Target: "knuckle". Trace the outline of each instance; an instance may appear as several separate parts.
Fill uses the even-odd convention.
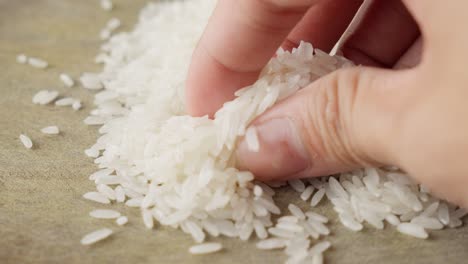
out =
[[[346,70],[333,73],[323,79],[318,83],[318,87],[314,87],[315,96],[310,100],[305,100],[308,116],[306,118],[311,130],[316,132],[321,140],[324,155],[331,158],[348,167],[353,167],[357,165],[364,166],[370,166],[376,163],[363,152],[357,139],[353,125],[353,108],[358,88],[361,84],[360,75],[353,70]]]

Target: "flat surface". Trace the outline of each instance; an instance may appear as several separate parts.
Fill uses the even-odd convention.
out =
[[[100,44],[98,36],[100,28],[113,16],[121,18],[127,31],[134,24],[139,10],[147,2],[142,0],[115,0],[116,9],[110,14],[100,9],[97,0],[0,0],[0,121],[0,263],[283,263],[284,257],[282,251],[266,252],[255,249],[253,241],[246,243],[230,239],[216,239],[224,244],[226,249],[219,253],[208,256],[191,256],[186,252],[193,243],[191,238],[180,231],[158,226],[150,232],[144,228],[138,210],[118,205],[111,206],[129,216],[130,222],[124,227],[119,227],[112,221],[94,219],[88,216],[89,211],[103,206],[82,199],[81,194],[94,189],[94,184],[86,178],[96,169],[91,159],[84,156],[83,150],[96,142],[97,129],[84,126],[82,121],[92,108],[92,94],[80,87],[64,88],[57,76],[62,72],[70,73],[75,78],[83,71],[98,71],[100,67],[92,63]],[[361,233],[349,232],[333,220],[331,227],[333,235],[328,238],[333,244],[333,249],[326,253],[326,263],[468,263],[468,227],[432,232],[429,240],[420,240],[400,235],[390,227],[381,232],[368,227]],[[41,106],[33,105],[30,100],[36,92],[45,88],[57,89],[64,96],[72,96],[82,99],[86,105],[83,110],[76,112],[67,107]],[[89,247],[81,246],[78,242],[84,234],[102,227],[109,227],[116,233],[107,240]],[[14,59],[19,52],[47,59],[52,66],[45,71],[17,64]],[[297,195],[290,191],[282,191],[278,197],[279,203],[284,207],[291,200],[306,208],[306,204],[297,200]],[[42,135],[38,130],[49,125],[58,125],[63,132],[57,136]],[[26,133],[33,139],[35,146],[33,150],[24,149],[18,138],[20,133]],[[327,204],[321,204],[317,210],[331,217],[336,217]]]

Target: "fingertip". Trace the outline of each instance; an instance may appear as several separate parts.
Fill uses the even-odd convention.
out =
[[[253,150],[245,138],[241,140],[236,151],[236,155],[238,162],[238,168],[248,170],[255,174],[257,179],[264,180],[277,180],[292,177],[310,167],[308,155],[302,144],[298,132],[292,121],[286,118],[278,118],[259,123],[253,125],[250,129],[255,129],[257,134],[259,146],[258,150]]]

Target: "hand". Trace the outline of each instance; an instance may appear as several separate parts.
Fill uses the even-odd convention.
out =
[[[237,154],[243,168],[251,170],[258,178],[266,180],[325,175],[367,166],[397,165],[438,195],[460,205],[468,206],[468,122],[464,122],[468,115],[468,75],[465,71],[468,54],[468,36],[463,25],[468,24],[466,13],[468,2],[460,0],[453,1],[450,5],[438,0],[417,1],[375,0],[359,28],[342,46],[343,54],[362,66],[337,71],[322,78],[270,109],[251,124],[257,128],[261,147],[258,153],[249,152],[244,141],[240,143]],[[233,98],[234,91],[253,82],[279,45],[289,49],[303,39],[328,52],[347,26],[362,1],[340,0],[220,0],[194,55],[187,82],[187,103],[189,112],[194,115],[213,114],[224,102]]]

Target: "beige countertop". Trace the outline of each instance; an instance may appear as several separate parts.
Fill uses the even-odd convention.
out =
[[[207,256],[192,256],[186,251],[193,243],[190,237],[177,230],[158,226],[150,232],[144,228],[138,210],[118,205],[113,206],[131,219],[126,227],[119,227],[112,221],[93,219],[88,216],[89,211],[103,206],[81,199],[82,194],[95,188],[87,178],[96,168],[91,159],[84,156],[83,150],[95,142],[98,130],[83,125],[83,120],[92,108],[92,94],[79,87],[65,88],[57,77],[62,71],[77,77],[81,71],[98,71],[100,67],[92,63],[100,45],[99,36],[100,28],[113,16],[121,18],[127,31],[134,24],[139,10],[148,1],[140,0],[114,0],[117,8],[110,13],[101,10],[97,0],[0,0],[0,237],[0,263],[197,263],[282,263],[285,257],[281,251],[266,252],[255,249],[254,240],[245,243],[231,239],[214,239],[222,242],[225,248],[222,252]],[[468,227],[432,232],[429,240],[419,240],[401,235],[390,227],[381,232],[368,227],[361,233],[354,233],[337,224],[336,215],[325,202],[316,209],[320,212],[333,218],[331,226],[332,234],[329,238],[334,247],[325,255],[328,263],[468,263]],[[76,112],[67,107],[41,106],[33,105],[30,100],[36,92],[47,88],[57,89],[64,95],[74,96],[83,100],[85,108]],[[79,241],[83,235],[100,227],[110,227],[116,232],[111,238],[90,247],[80,246]],[[49,60],[51,67],[45,71],[17,64],[14,59],[19,52]],[[298,200],[295,192],[282,190],[277,198],[283,209],[291,200],[306,208],[306,204]],[[38,129],[53,124],[59,126],[63,132],[57,136],[47,136],[40,133]],[[33,139],[35,146],[33,150],[24,149],[18,138],[20,133],[26,133]]]

